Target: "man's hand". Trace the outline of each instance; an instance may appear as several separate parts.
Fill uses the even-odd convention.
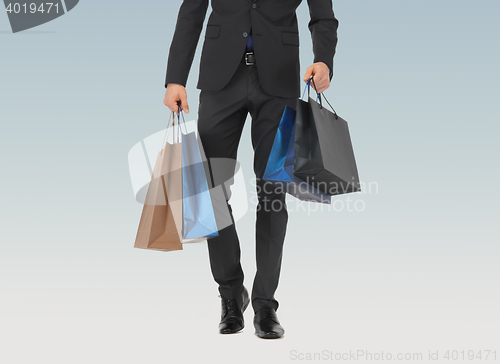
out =
[[[326,90],[330,86],[329,73],[330,71],[328,66],[323,62],[316,62],[307,68],[304,78],[303,79],[306,83],[312,74],[314,83],[311,81],[310,84],[314,89],[314,84],[315,84],[317,88],[316,92],[320,93]]]
[[[170,108],[170,110],[177,113],[178,111],[178,106],[177,102],[180,101],[181,103],[181,109],[187,114],[189,113],[189,109],[187,101],[187,94],[184,86],[179,84],[169,83],[166,90],[164,101],[164,105]]]

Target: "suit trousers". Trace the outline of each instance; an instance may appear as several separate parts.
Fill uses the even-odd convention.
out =
[[[201,90],[198,114],[198,132],[210,166],[210,158],[226,158],[236,161],[238,147],[247,114],[252,115],[251,136],[254,153],[254,163],[255,183],[258,200],[256,208],[256,263],[257,269],[253,284],[251,296],[252,307],[255,313],[260,307],[269,306],[278,309],[279,304],[274,295],[278,285],[281,268],[283,249],[288,219],[288,213],[283,190],[273,188],[271,184],[262,179],[285,105],[296,108],[297,98],[285,98],[270,95],[263,90],[256,65],[246,65],[243,54],[241,62],[227,85],[221,90]],[[220,294],[227,298],[236,298],[241,305],[244,275],[240,261],[240,245],[229,201],[231,192],[227,191],[226,198],[233,224],[219,231],[219,236],[208,238],[207,243],[212,274],[219,287]],[[213,177],[214,169],[210,168]]]

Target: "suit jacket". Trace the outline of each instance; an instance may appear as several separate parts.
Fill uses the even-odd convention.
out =
[[[212,0],[212,11],[207,22],[200,63],[197,88],[203,90],[220,90],[227,84],[236,70],[245,51],[249,33],[253,33],[253,44],[257,70],[263,89],[271,95],[282,97],[300,97],[301,80],[299,57],[299,32],[296,14],[296,9],[303,0]],[[209,2],[205,0],[184,0],[180,8],[168,57],[165,88],[169,82],[185,86],[203,26]],[[314,57],[313,63],[322,61],[330,67],[330,81],[333,75],[333,58],[336,50],[338,21],[335,17],[332,7],[332,0],[307,0],[310,16],[308,27],[311,33]]]

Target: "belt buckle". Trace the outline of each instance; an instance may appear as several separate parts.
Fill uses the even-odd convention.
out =
[[[246,52],[245,55],[245,61],[246,65],[253,65],[256,63],[254,62],[249,62],[248,59],[249,55],[254,55],[254,52],[252,51],[250,52]]]

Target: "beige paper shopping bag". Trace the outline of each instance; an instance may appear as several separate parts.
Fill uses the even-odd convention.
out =
[[[180,229],[182,221],[182,202],[181,145],[165,142],[164,146],[158,154],[149,187],[147,193],[134,247],[138,248],[165,251],[183,250]],[[181,208],[179,211],[179,204]]]

